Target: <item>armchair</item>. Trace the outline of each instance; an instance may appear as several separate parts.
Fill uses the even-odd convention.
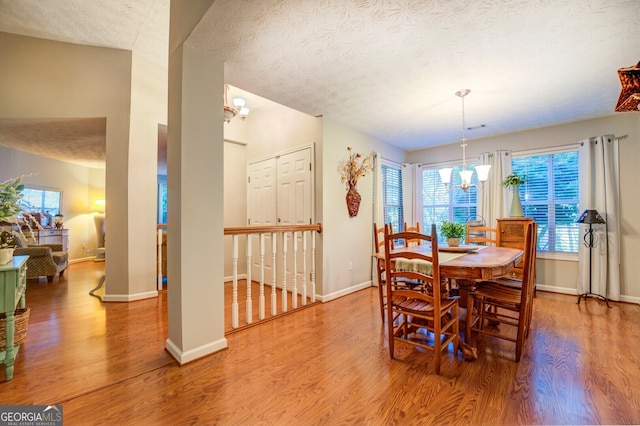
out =
[[[18,232],[12,231],[16,244],[14,251],[14,255],[28,255],[27,266],[27,278],[38,278],[46,275],[48,283],[52,282],[56,274],[61,278],[68,265],[68,253],[62,250],[62,244],[27,244],[27,241]]]

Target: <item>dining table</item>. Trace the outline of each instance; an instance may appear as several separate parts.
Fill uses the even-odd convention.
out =
[[[503,277],[518,263],[523,255],[523,251],[519,249],[503,247],[469,245],[456,247],[445,246],[439,246],[440,274],[443,278],[469,281],[484,281]],[[405,253],[414,252],[431,255],[431,246],[426,244],[407,246],[397,246],[393,249],[393,253]],[[375,255],[384,261],[384,252]]]

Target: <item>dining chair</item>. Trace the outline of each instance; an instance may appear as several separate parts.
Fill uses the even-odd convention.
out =
[[[406,222],[404,222],[404,230],[407,232],[415,232],[420,233],[421,231],[419,222],[416,223],[416,226],[412,227],[408,226]],[[409,239],[405,240],[405,245],[408,247],[414,245],[420,245],[422,240],[415,238],[411,239]]]
[[[504,339],[515,343],[515,358],[516,362],[520,361],[524,344],[528,335],[532,314],[536,256],[537,223],[532,222],[527,225],[525,237],[522,289],[507,287],[494,281],[479,283],[475,289],[468,292],[467,303],[467,317],[465,338],[468,344],[473,331]],[[499,329],[500,324],[508,325],[509,329]],[[515,327],[515,338],[513,331]]]
[[[441,279],[437,237],[435,225],[433,223],[430,235],[407,232],[392,233],[386,224],[384,237],[385,247],[385,266],[388,283],[386,287],[387,299],[387,333],[390,358],[394,358],[395,342],[402,342],[433,351],[433,360],[436,374],[440,374],[442,352],[447,351],[449,344],[453,343],[453,353],[456,358],[459,345],[458,298],[444,296]],[[417,239],[431,248],[419,251],[392,251],[391,244],[395,239]],[[409,288],[401,284],[408,281],[423,283],[424,292]],[[408,260],[414,262],[414,268],[398,268],[397,264]]]
[[[377,257],[375,258],[378,286],[381,320],[384,324],[385,318],[386,296],[385,283],[386,285],[385,268],[385,260],[381,258]],[[375,222],[373,224],[374,244],[375,254],[378,255],[384,252],[385,245],[384,236],[385,227],[378,228]],[[394,245],[393,241],[391,241],[391,248],[393,249]],[[390,228],[393,225],[389,224]]]
[[[476,226],[467,222],[466,225],[466,243],[469,244],[487,245],[490,244],[496,247],[497,242],[498,229],[486,226]]]

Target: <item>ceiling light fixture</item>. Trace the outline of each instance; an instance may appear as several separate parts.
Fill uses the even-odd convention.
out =
[[[627,68],[622,68],[618,70],[621,86],[622,86],[621,91],[615,110],[617,112],[621,112],[638,111],[640,108],[640,61],[636,66],[632,66]]]
[[[246,106],[246,100],[242,98],[238,97],[233,98],[233,106],[229,106],[227,95],[228,97],[228,90],[229,86],[225,82],[224,87],[224,122],[229,123],[235,117],[237,116],[244,121],[251,110]]]
[[[473,171],[471,170],[467,170],[466,163],[466,148],[467,144],[465,134],[465,119],[464,98],[470,93],[470,89],[463,89],[454,94],[462,99],[462,138],[461,143],[463,159],[462,171],[460,173],[461,181],[460,185],[451,186],[451,190],[455,187],[460,187],[465,192],[471,187],[476,185],[471,183]],[[488,178],[489,171],[491,167],[490,165],[476,165],[476,171],[478,175],[478,180],[483,184]],[[452,168],[443,168],[438,170],[442,183],[445,185],[446,189],[451,181]]]

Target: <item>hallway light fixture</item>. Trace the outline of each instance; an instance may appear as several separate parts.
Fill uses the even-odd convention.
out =
[[[229,86],[225,82],[224,87],[224,122],[229,123],[234,117],[238,116],[241,120],[245,120],[250,111],[250,109],[246,105],[246,100],[240,97],[233,98],[233,106],[230,106],[228,99],[228,90]]]
[[[461,98],[462,102],[462,136],[461,143],[463,160],[462,171],[460,171],[461,183],[460,185],[451,186],[450,191],[455,187],[460,187],[465,193],[471,187],[476,185],[471,183],[473,170],[467,170],[466,161],[466,148],[467,144],[465,134],[465,118],[464,99],[470,92],[469,88],[455,92],[455,95]],[[478,180],[483,184],[488,178],[488,176],[491,165],[479,165],[475,168],[478,175]],[[446,189],[451,181],[452,168],[449,167],[438,170],[442,182],[445,186]]]

